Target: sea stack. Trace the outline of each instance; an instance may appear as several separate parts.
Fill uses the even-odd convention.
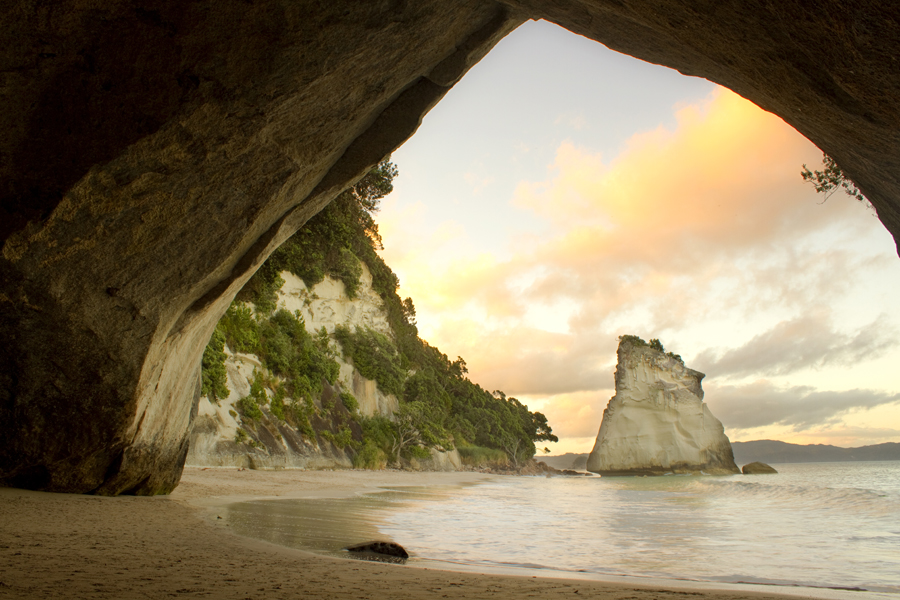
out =
[[[657,475],[701,472],[718,475],[741,473],[733,458],[732,449],[721,422],[713,416],[704,402],[701,384],[704,374],[686,367],[678,355],[665,352],[657,339],[649,344],[637,336],[621,336],[617,352],[617,365],[615,375],[615,393],[604,412],[596,442],[587,462],[587,470],[604,475]]]

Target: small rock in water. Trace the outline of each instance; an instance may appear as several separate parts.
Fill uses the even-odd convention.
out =
[[[742,471],[743,474],[778,474],[777,470],[765,463],[759,462],[753,462],[743,466]]]
[[[348,547],[344,550],[355,553],[361,554],[360,558],[371,560],[390,562],[399,562],[409,558],[407,551],[400,545],[392,542],[374,541]]]

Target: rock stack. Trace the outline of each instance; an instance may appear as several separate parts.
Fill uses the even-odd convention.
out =
[[[621,336],[617,354],[618,361],[615,376],[616,392],[605,410],[596,442],[587,462],[587,470],[604,475],[660,475],[670,473],[734,474],[741,473],[734,461],[732,449],[721,422],[713,416],[704,402],[701,381],[705,375],[686,367],[680,357],[660,350],[661,346],[653,347],[635,336]]]

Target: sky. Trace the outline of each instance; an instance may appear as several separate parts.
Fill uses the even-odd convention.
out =
[[[659,339],[691,367],[704,373],[705,400],[733,442],[765,439],[851,447],[900,440],[900,306],[900,263],[893,240],[870,208],[840,193],[825,200],[800,178],[801,165],[820,166],[822,152],[779,118],[711,82],[625,56],[546,22],[528,22],[512,33],[467,74],[425,118],[418,132],[392,155],[400,175],[376,218],[384,240],[383,257],[400,278],[400,296],[414,298],[420,335],[451,357],[464,357],[472,380],[488,390],[500,389],[546,415],[560,442],[547,445],[553,453],[590,452],[613,389],[618,335],[629,334]]]

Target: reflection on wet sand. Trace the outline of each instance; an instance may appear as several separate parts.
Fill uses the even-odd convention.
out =
[[[380,528],[389,514],[409,509],[419,503],[446,499],[452,495],[459,495],[466,486],[388,487],[381,492],[364,494],[347,498],[325,499],[257,500],[233,504],[228,507],[227,519],[237,534],[320,554],[385,562],[407,562],[403,558],[368,552],[346,552],[348,547],[377,540],[396,543],[390,536],[382,533]],[[412,557],[416,557],[415,548],[406,547]]]

